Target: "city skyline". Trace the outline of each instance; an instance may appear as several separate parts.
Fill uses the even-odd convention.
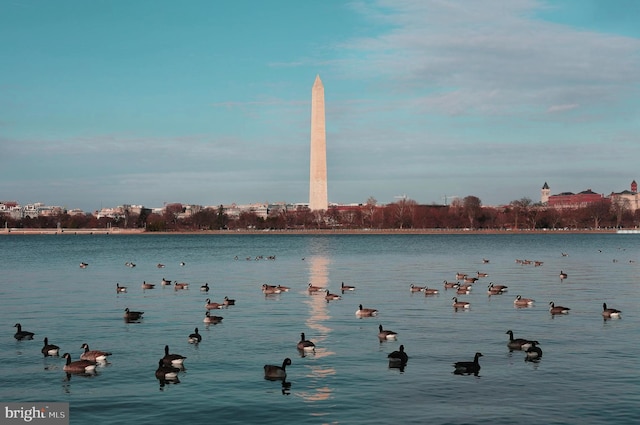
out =
[[[261,7],[245,1],[216,4],[199,0],[183,4],[158,0],[151,9],[143,2],[12,1],[0,4],[0,45],[4,53],[0,59],[0,199],[92,210],[124,204],[161,205],[166,202],[203,205],[263,202],[305,203],[308,199],[310,110],[309,86],[318,73],[329,90],[326,101],[329,203],[364,203],[371,196],[386,205],[405,195],[421,204],[444,203],[451,197],[476,196],[491,206],[526,197],[538,202],[543,182],[549,182],[552,194],[589,189],[604,194],[627,189],[636,174],[640,135],[640,4],[633,1],[566,0],[462,1],[398,0],[328,1],[321,4],[277,0]]]

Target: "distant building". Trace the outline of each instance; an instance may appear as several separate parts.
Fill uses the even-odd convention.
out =
[[[0,215],[4,214],[8,215],[11,219],[18,220],[22,218],[22,209],[17,201],[0,201]]]
[[[604,201],[610,203],[610,199],[601,194],[596,193],[589,189],[582,192],[575,194],[571,192],[565,192],[555,195],[549,196],[547,203],[548,206],[556,209],[571,209],[582,208],[592,204]]]
[[[105,217],[108,218],[117,219],[121,218],[125,216],[125,206],[119,206],[114,208],[102,208],[101,210],[94,213],[94,216],[98,219]]]
[[[621,204],[632,212],[640,209],[640,194],[638,194],[638,187],[637,183],[634,179],[630,185],[630,190],[626,190],[619,192],[612,192],[608,197],[594,192],[591,189],[575,194],[571,192],[565,192],[554,195],[550,195],[550,186],[545,182],[541,190],[541,203],[550,207],[558,209],[572,209],[585,207],[591,204],[604,201],[613,204]]]
[[[625,190],[618,193],[612,192],[610,196],[612,203],[619,204],[626,206],[631,212],[635,212],[636,210],[640,209],[640,198],[637,189],[637,184],[635,180],[633,180],[630,186],[630,190]]]

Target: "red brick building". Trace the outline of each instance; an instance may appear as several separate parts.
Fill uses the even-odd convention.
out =
[[[582,192],[575,194],[571,192],[566,192],[555,195],[551,195],[548,197],[547,206],[558,209],[567,209],[582,208],[594,203],[605,202],[610,203],[610,198],[606,197],[602,194],[596,193],[589,189]]]

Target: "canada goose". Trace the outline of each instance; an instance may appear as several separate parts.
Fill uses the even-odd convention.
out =
[[[90,373],[94,372],[97,364],[93,361],[87,360],[83,360],[71,361],[71,356],[69,353],[65,353],[62,357],[66,359],[66,364],[64,365],[63,370],[70,373]]]
[[[479,361],[479,357],[484,356],[479,352],[477,352],[474,357],[474,359],[472,362],[468,361],[462,361],[454,363],[454,369],[455,367],[454,374],[477,374],[481,368]]]
[[[157,266],[157,268],[164,268],[165,266],[164,264],[160,263],[158,263]]]
[[[517,295],[516,299],[514,301],[514,305],[521,307],[524,306],[530,306],[534,304],[535,300],[528,298],[524,298],[520,295]]]
[[[208,292],[210,288],[209,287],[208,283],[203,284],[205,285],[201,285],[200,290],[200,291],[207,292]]]
[[[215,324],[220,323],[223,319],[223,317],[217,316],[212,316],[208,310],[205,314],[205,318],[204,318],[203,322],[207,323],[211,323]]]
[[[603,302],[603,310],[602,315],[606,318],[620,318],[621,316],[621,311],[613,308],[607,308],[607,304]]]
[[[462,280],[467,283],[474,283],[478,280],[480,280],[476,277],[466,277]]]
[[[541,261],[534,261],[534,266],[537,267],[542,266],[543,264],[543,262]]]
[[[23,331],[20,323],[17,323],[13,326],[17,328],[17,332],[14,334],[14,338],[18,340],[32,340],[35,334],[32,332],[27,331]]]
[[[220,309],[224,306],[223,305],[219,303],[213,302],[208,298],[207,297],[205,304],[205,308],[209,310],[214,309]]]
[[[324,288],[317,286],[316,286],[311,283],[309,283],[308,286],[308,292],[319,292],[324,290],[326,288]]]
[[[518,338],[514,339],[512,330],[505,331],[507,332],[505,333],[509,335],[509,340],[507,344],[508,348],[511,350],[525,350],[531,346],[531,342],[528,340],[522,338]]]
[[[170,365],[165,365],[162,358],[158,363],[158,367],[155,373],[156,378],[162,381],[168,381],[177,380],[178,374],[181,369],[174,367]]]
[[[353,286],[345,285],[343,281],[341,284],[341,290],[342,292],[347,291],[354,291],[356,289],[355,286]]]
[[[404,350],[404,345],[400,345],[399,350],[391,352],[388,356],[389,366],[392,367],[402,366],[406,364],[408,360],[408,356]]]
[[[292,363],[290,358],[285,358],[281,366],[271,365],[265,365],[264,368],[265,379],[274,380],[284,380],[286,377],[286,366],[291,365]]]
[[[161,282],[162,286],[169,286],[173,283],[172,282],[171,280],[167,280],[167,279],[163,277]]]
[[[136,267],[136,264],[132,262],[125,262],[125,265],[128,267],[132,268]]]
[[[148,289],[154,289],[155,285],[155,284],[148,283],[145,281],[143,281],[143,284],[141,286],[143,290]]]
[[[223,300],[223,305],[226,306],[235,305],[235,299],[229,299],[226,295]]]
[[[107,362],[107,357],[113,354],[112,353],[98,350],[90,350],[87,343],[83,343],[81,347],[84,351],[79,358],[82,360],[89,360],[89,361],[105,363]]]
[[[81,262],[80,264],[80,268],[84,268],[83,269],[87,267],[88,265],[89,264],[85,262]]]
[[[180,266],[182,266],[182,267],[186,265],[186,263],[184,262],[180,262]]]
[[[424,291],[425,295],[426,296],[439,294],[439,290],[431,288],[425,287]]]
[[[456,289],[456,293],[459,295],[466,295],[470,294],[470,286],[465,286],[463,287],[459,285],[457,285],[453,288]]]
[[[565,307],[561,306],[556,306],[552,300],[549,304],[550,306],[549,310],[552,315],[563,314],[568,314],[570,308]]]
[[[262,287],[262,291],[265,295],[278,294],[282,292],[282,291],[275,286],[271,285],[263,284]]]
[[[457,297],[453,297],[452,300],[454,301],[452,305],[455,309],[462,308],[470,308],[470,303],[465,301],[458,301]]]
[[[479,278],[483,277],[487,277],[489,276],[488,273],[477,271],[477,277]]]
[[[165,345],[164,351],[165,355],[162,359],[162,360],[165,365],[169,365],[178,366],[182,365],[186,357],[179,354],[174,354],[176,353],[170,354],[169,351],[169,346]]]
[[[411,284],[410,287],[410,291],[413,292],[419,292],[423,291],[424,287],[413,285],[415,284]]]
[[[315,349],[315,344],[311,341],[305,339],[305,333],[301,333],[300,341],[297,344],[297,348],[298,350],[307,351],[314,351]]]
[[[484,259],[483,257],[482,262],[482,263],[486,264],[490,262],[490,260],[488,259]]]
[[[127,291],[127,287],[123,286],[120,286],[119,283],[117,283],[116,288],[116,292],[119,293],[126,293]]]
[[[494,285],[492,281],[488,287],[488,293],[491,295],[501,294],[504,292],[506,292],[508,287],[504,285]]]
[[[337,294],[330,293],[330,292],[327,288],[325,298],[328,301],[341,299],[341,296]]]
[[[540,343],[537,341],[531,341],[531,345],[530,347],[526,349],[526,356],[525,360],[532,361],[539,360],[542,356],[542,352],[541,348],[536,345]]]
[[[362,304],[360,304],[358,309],[355,313],[356,316],[361,317],[367,317],[376,316],[378,312],[376,309],[370,308],[363,308]]]
[[[174,290],[179,290],[188,289],[189,285],[188,283],[178,283],[177,280],[174,284]]]
[[[455,285],[459,285],[459,282],[449,282],[445,280],[444,283],[444,288],[447,289],[455,288],[457,286]]]
[[[42,353],[45,357],[50,356],[58,356],[59,354],[59,348],[58,346],[53,344],[49,344],[48,339],[46,336],[44,339],[44,345],[42,349],[41,350]]]
[[[460,280],[466,278],[467,276],[467,274],[459,273],[460,272],[456,273],[456,280]]]
[[[276,287],[276,289],[281,291],[282,292],[287,292],[291,289],[289,287],[278,284]]]
[[[196,327],[193,333],[191,333],[188,337],[188,342],[193,344],[197,344],[202,341],[202,336],[200,335],[197,327]]]
[[[135,311],[130,311],[129,308],[125,308],[124,320],[129,321],[137,321],[143,318],[142,316],[145,312]]]
[[[382,340],[396,340],[397,338],[397,332],[396,332],[389,330],[384,330],[382,325],[380,323],[379,328],[378,338]]]
[[[568,274],[564,272],[561,269],[559,276],[559,277],[561,280],[566,279],[568,278]]]

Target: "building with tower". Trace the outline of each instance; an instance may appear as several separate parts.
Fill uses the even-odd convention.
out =
[[[630,185],[630,189],[619,192],[613,192],[608,196],[596,193],[589,189],[579,193],[565,192],[559,194],[551,195],[549,186],[546,181],[541,190],[541,204],[557,209],[569,209],[586,207],[590,204],[601,202],[606,202],[614,205],[621,206],[633,213],[640,208],[640,194],[638,194],[638,187],[637,183],[634,179]]]
[[[630,186],[630,190],[625,190],[618,193],[612,192],[610,196],[612,203],[621,205],[627,208],[631,211],[634,212],[640,208],[640,198],[637,189],[637,184],[635,180],[633,180]]]
[[[550,189],[547,183],[548,182],[545,182],[541,190],[541,203],[543,204],[547,204],[550,194]]]

